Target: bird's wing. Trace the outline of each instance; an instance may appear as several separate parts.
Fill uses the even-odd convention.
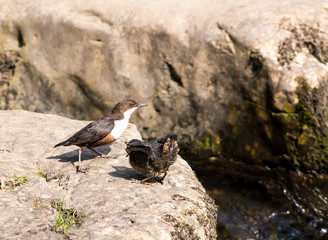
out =
[[[89,143],[95,142],[102,139],[108,135],[114,127],[114,120],[104,117],[92,122],[73,135],[69,140],[68,138],[68,144],[66,145],[81,145]]]

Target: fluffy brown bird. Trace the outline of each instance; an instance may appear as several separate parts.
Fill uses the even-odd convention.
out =
[[[92,148],[95,147],[104,145],[109,144],[113,142],[120,137],[128,125],[129,119],[132,113],[139,108],[147,106],[146,104],[139,104],[131,99],[126,99],[116,104],[114,108],[109,115],[101,118],[92,122],[80,130],[68,139],[55,145],[54,148],[60,146],[64,146],[75,145],[80,147],[78,151],[79,155],[79,163],[77,167],[77,172],[85,172],[86,168],[82,168],[81,157],[82,151],[87,148],[98,154],[102,157],[111,157],[109,156],[105,156]]]
[[[153,139],[146,141],[142,141],[135,139],[132,140],[127,143],[126,152],[128,153],[130,165],[136,170],[142,173],[146,174],[150,173],[153,175],[142,180],[142,184],[153,178],[162,184],[165,177],[168,173],[169,167],[176,161],[179,150],[177,139],[176,135],[169,134],[164,138],[157,139]],[[160,173],[164,173],[164,176],[160,178],[158,177]]]

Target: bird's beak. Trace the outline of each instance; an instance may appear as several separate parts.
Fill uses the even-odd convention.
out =
[[[138,108],[143,107],[149,106],[146,104],[140,104],[139,103]]]

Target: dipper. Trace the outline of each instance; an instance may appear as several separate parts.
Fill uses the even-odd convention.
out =
[[[152,176],[146,178],[141,181],[143,183],[153,178],[162,184],[165,177],[168,173],[169,167],[176,161],[179,150],[177,139],[177,135],[168,134],[165,138],[156,139],[152,139],[147,141],[142,141],[135,139],[132,140],[127,143],[126,152],[128,153],[130,165],[136,170],[145,174],[152,173]],[[163,177],[158,177],[160,173],[164,173]]]
[[[100,155],[100,157],[110,158],[111,157],[102,154],[94,149],[92,148],[95,147],[105,145],[113,142],[120,137],[128,125],[129,119],[132,113],[138,108],[148,106],[145,104],[139,104],[131,99],[126,99],[118,103],[117,103],[109,115],[101,118],[92,122],[80,130],[68,139],[55,145],[54,148],[60,146],[64,146],[75,145],[80,147],[78,151],[79,157],[79,163],[77,167],[77,172],[86,172],[86,168],[82,168],[81,157],[82,151],[87,148]]]

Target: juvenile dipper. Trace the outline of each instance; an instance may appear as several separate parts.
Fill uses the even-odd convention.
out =
[[[81,158],[81,154],[83,150],[87,148],[100,155],[100,157],[110,158],[110,156],[104,155],[92,148],[99,146],[109,144],[113,142],[120,137],[128,125],[129,119],[132,113],[138,108],[148,106],[145,104],[137,104],[134,100],[130,99],[126,99],[118,103],[117,103],[109,115],[101,118],[92,122],[80,130],[68,139],[55,145],[54,148],[60,146],[64,146],[75,145],[80,147],[78,151],[79,155],[79,163],[77,167],[77,172],[85,172],[86,168],[82,168]]]
[[[142,141],[135,139],[132,140],[127,143],[126,152],[128,153],[130,165],[136,170],[145,174],[152,173],[152,176],[146,178],[141,181],[143,183],[153,178],[162,184],[165,177],[168,173],[169,167],[176,161],[179,150],[177,139],[176,135],[169,134],[164,138],[157,139],[153,139],[146,141]],[[160,178],[157,176],[161,173],[164,173],[164,176]]]

